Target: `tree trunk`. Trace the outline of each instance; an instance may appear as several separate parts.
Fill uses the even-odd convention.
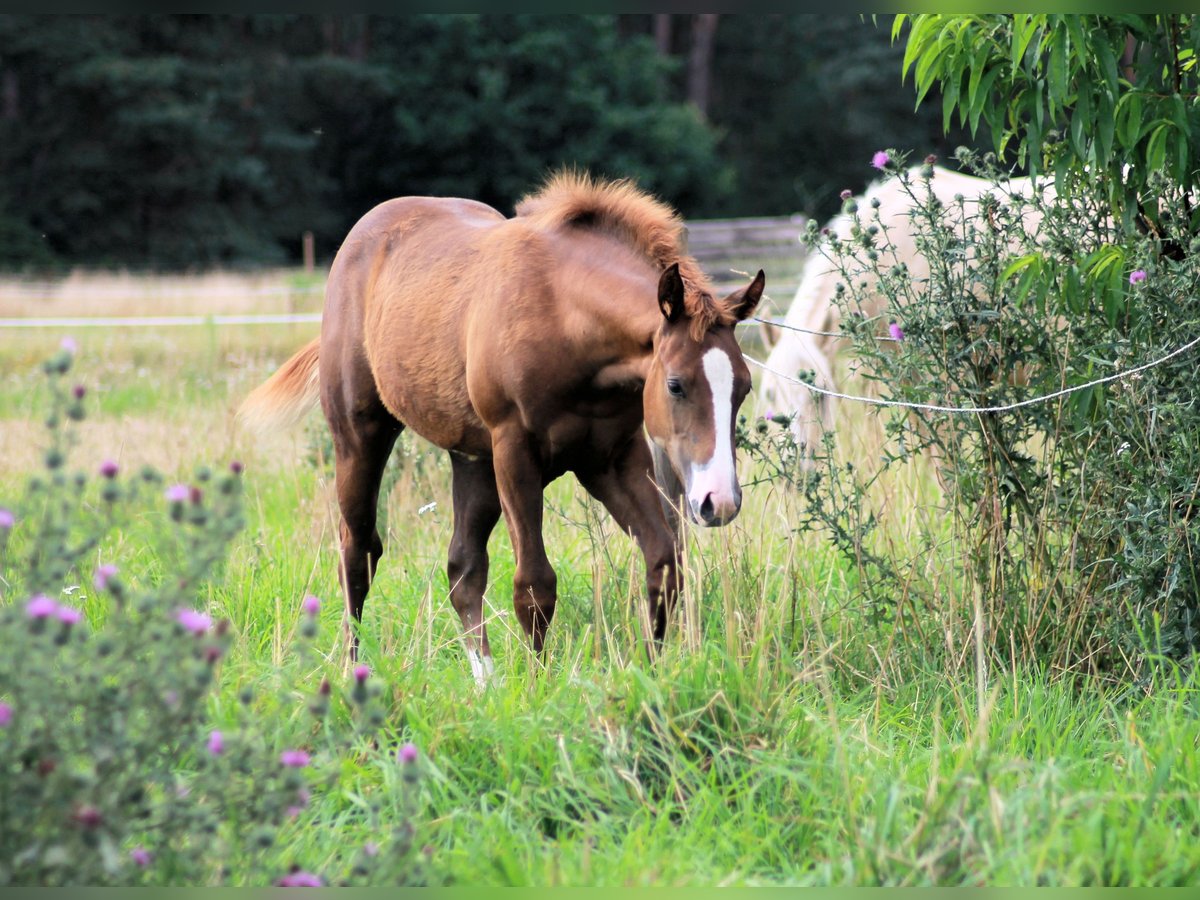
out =
[[[370,15],[353,15],[353,27],[352,34],[347,51],[350,58],[359,62],[365,61],[368,55],[370,43]]]
[[[664,56],[669,56],[672,48],[672,14],[654,14],[653,19],[654,39],[658,52]]]
[[[14,69],[9,68],[4,71],[2,92],[3,98],[3,118],[10,121],[16,121],[19,116],[19,85],[17,73]]]
[[[711,67],[715,37],[719,14],[698,14],[693,18],[692,29],[692,42],[688,65],[688,79],[687,92],[688,100],[693,103],[707,119],[711,88]]]

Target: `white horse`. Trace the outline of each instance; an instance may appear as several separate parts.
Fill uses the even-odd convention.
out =
[[[811,448],[819,445],[822,432],[834,429],[836,401],[792,381],[799,372],[812,372],[814,386],[831,391],[842,390],[834,376],[836,356],[851,345],[848,339],[839,336],[842,312],[834,301],[836,288],[841,276],[831,259],[828,238],[808,255],[798,289],[782,325],[763,328],[771,349],[761,379],[756,412],[760,415],[783,414],[791,417],[790,427],[798,443]],[[872,184],[863,195],[856,197],[859,221],[864,228],[874,220],[873,200],[878,200],[879,222],[887,227],[888,250],[882,254],[888,266],[905,263],[915,285],[929,277],[929,263],[917,250],[911,211],[927,194],[919,167],[909,170],[907,191],[899,175]],[[1011,179],[999,190],[993,182],[935,166],[928,186],[946,208],[957,204],[956,196],[962,195],[965,215],[972,215],[980,198],[991,193],[1002,199],[1009,196],[1028,196],[1033,186],[1029,178]],[[876,284],[869,281],[866,291],[857,292],[857,310],[869,319],[886,313],[887,301]],[[827,230],[843,242],[850,241],[854,215],[842,212],[828,223]],[[902,320],[902,310],[895,310],[895,319]]]

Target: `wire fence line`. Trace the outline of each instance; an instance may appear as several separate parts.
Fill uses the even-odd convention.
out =
[[[788,323],[784,320],[776,319],[765,319],[758,317],[750,317],[751,321],[791,331],[810,335],[843,339],[851,339],[854,335],[846,333],[810,329]],[[897,342],[903,339],[886,336],[877,336],[876,340],[883,342]]]
[[[1185,353],[1200,344],[1200,336],[1156,359],[1082,384],[1072,386],[1047,394],[1025,399],[1011,404],[981,407],[965,407],[891,400],[849,394],[818,387],[804,380],[782,373],[747,355],[743,354],[747,362],[785,381],[805,388],[821,395],[849,401],[885,407],[954,414],[972,415],[977,414],[1006,412],[1046,402],[1094,387],[1126,378],[1161,365]]]
[[[100,286],[43,285],[35,284],[0,285],[0,302],[7,300],[57,300],[65,297],[74,298],[83,293],[89,299],[98,299],[107,301],[122,300],[151,300],[164,297],[176,298],[211,299],[307,295],[324,292],[324,283],[293,287],[281,286],[266,287],[200,288],[162,284],[140,290],[123,286],[108,287]]]
[[[0,318],[0,328],[55,328],[124,327],[220,326],[235,325],[316,323],[321,321],[322,313],[272,314],[232,314],[220,315],[107,317],[89,316],[84,317]]]

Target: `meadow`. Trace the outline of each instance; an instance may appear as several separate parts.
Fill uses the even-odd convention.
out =
[[[661,658],[650,664],[640,638],[641,561],[632,543],[568,476],[546,491],[546,543],[559,577],[559,604],[543,661],[529,655],[511,609],[512,553],[503,526],[492,537],[487,611],[498,673],[484,690],[476,687],[459,640],[460,624],[448,600],[445,559],[450,533],[449,466],[443,455],[406,433],[389,470],[384,557],[364,613],[362,657],[384,688],[387,740],[419,747],[422,773],[415,826],[434,883],[448,885],[1190,885],[1200,881],[1199,695],[1194,675],[1166,665],[1135,686],[1115,677],[1102,682],[1028,663],[1004,666],[972,643],[975,602],[952,575],[960,549],[948,540],[928,579],[938,603],[896,593],[893,604],[913,607],[909,618],[889,617],[864,598],[861,571],[838,556],[824,533],[801,528],[804,498],[743,455],[744,510],[726,529],[689,531],[685,591]],[[336,561],[337,517],[319,414],[302,430],[265,439],[240,434],[233,415],[243,397],[318,329],[305,325],[76,330],[76,378],[87,387],[88,413],[70,464],[87,470],[110,458],[129,471],[147,462],[184,481],[201,465],[244,463],[247,523],[220,575],[206,589],[211,616],[229,621],[234,639],[210,711],[215,726],[229,717],[244,684],[281,684],[300,697],[344,671]],[[384,772],[349,762],[337,789],[321,793],[280,835],[280,856],[302,858],[312,868],[406,814],[395,784]],[[19,493],[41,458],[43,380],[37,365],[58,347],[63,329],[0,329],[0,502]],[[198,310],[185,290],[159,306],[162,288],[121,281],[110,289],[31,304],[0,293],[0,315],[262,312],[272,303],[231,277],[226,299]],[[877,541],[903,554],[915,521],[937,521],[943,501],[930,471],[915,465],[876,484]],[[864,462],[877,452],[879,425],[860,409],[842,418],[848,458]],[[316,659],[293,652],[306,592],[323,598]],[[255,713],[274,730],[304,740],[305,716],[265,700]],[[135,530],[105,544],[107,558],[135,558],[144,552]],[[291,308],[317,308],[306,293]],[[743,345],[756,350],[753,329],[745,329]]]

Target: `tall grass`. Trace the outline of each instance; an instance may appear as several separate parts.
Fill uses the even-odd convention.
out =
[[[441,456],[407,434],[386,504],[386,551],[366,606],[361,653],[385,687],[386,739],[413,740],[426,759],[417,836],[436,882],[461,885],[969,884],[1020,885],[1194,884],[1200,877],[1200,775],[1197,677],[1165,666],[1139,688],[1118,689],[1035,669],[1001,670],[974,652],[970,596],[947,575],[920,582],[953,598],[931,614],[899,593],[890,611],[865,594],[860,572],[815,532],[798,530],[805,498],[747,470],[744,512],[727,529],[689,532],[684,595],[662,657],[649,664],[641,639],[642,566],[633,544],[568,476],[546,491],[546,543],[559,575],[560,600],[544,661],[530,656],[511,608],[512,552],[503,526],[491,538],[492,572],[485,601],[498,671],[488,688],[476,688],[459,642],[460,624],[448,601],[444,559],[451,529],[448,467]],[[159,353],[153,336],[83,335],[77,367],[90,392],[93,425],[77,452],[81,461],[122,454],[124,467],[150,460],[167,469],[234,457],[244,461],[248,525],[207,595],[211,614],[229,620],[233,639],[212,713],[218,722],[238,705],[236,683],[288,680],[300,697],[344,667],[336,570],[336,509],[329,471],[310,461],[309,437],[303,432],[260,443],[236,433],[230,416],[241,396],[306,335],[236,330],[173,336]],[[372,823],[399,823],[402,797],[388,772],[350,763],[338,789],[316,794],[308,810],[279,837],[307,860],[333,859],[339,846],[365,840]],[[38,457],[26,402],[36,380],[24,363],[60,335],[0,335],[0,369],[7,399],[0,406],[0,498],[13,494]],[[936,522],[937,487],[920,464],[879,483],[871,501],[879,522],[872,540],[897,552],[909,549],[914,519]],[[293,647],[306,591],[324,597],[315,657],[297,667]],[[286,734],[304,732],[303,714],[262,699],[257,714]],[[99,549],[99,553],[138,552],[135,526]],[[949,571],[958,548],[947,542],[927,571]],[[854,413],[850,428],[872,427]]]

